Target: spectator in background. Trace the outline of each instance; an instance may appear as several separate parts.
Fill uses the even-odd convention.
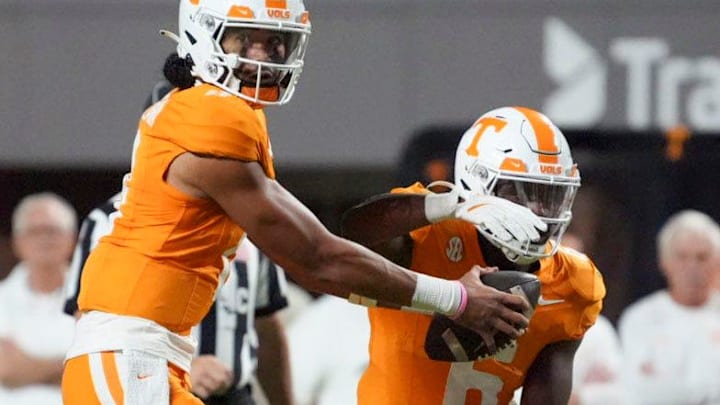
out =
[[[712,282],[718,271],[716,255],[720,245],[720,229],[715,221],[706,214],[692,210],[684,210],[670,217],[660,230],[657,237],[657,249],[659,266],[667,282],[667,287],[639,300],[627,307],[620,318],[619,329],[624,355],[626,374],[624,378],[634,398],[634,404],[670,405],[687,404],[720,404],[720,312],[717,305],[718,293],[712,287]]]
[[[30,195],[22,199],[12,214],[12,246],[15,254],[20,261],[0,285],[0,404],[50,405],[62,403],[59,384],[61,375],[64,355],[71,343],[74,329],[74,319],[61,313],[63,303],[62,288],[77,231],[76,213],[68,202],[56,194],[46,192]]]

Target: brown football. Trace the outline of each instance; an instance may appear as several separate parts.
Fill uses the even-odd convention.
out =
[[[435,314],[432,320],[425,339],[425,350],[429,358],[435,360],[453,362],[463,362],[472,361],[492,355],[482,338],[475,332],[456,323],[445,315]],[[536,276],[530,273],[516,271],[499,271],[482,275],[481,279],[485,285],[507,292],[526,297],[532,308],[536,307],[540,294],[540,281]],[[513,343],[513,339],[507,334],[500,332],[494,336],[496,347],[498,351]]]

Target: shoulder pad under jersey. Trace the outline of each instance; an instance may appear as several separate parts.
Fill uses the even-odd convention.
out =
[[[256,113],[246,102],[220,89],[207,85],[202,85],[174,93],[168,98],[167,103],[153,124],[152,136],[163,138],[191,152],[250,161],[259,160],[262,141],[267,135],[266,129]]]
[[[605,295],[606,291],[602,276],[590,258],[584,254],[573,249],[561,246],[556,253],[555,257],[566,271],[566,276],[573,290],[582,298],[589,301],[600,301]]]

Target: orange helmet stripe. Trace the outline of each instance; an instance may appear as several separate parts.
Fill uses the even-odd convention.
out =
[[[500,169],[504,171],[510,171],[526,173],[529,171],[526,165],[522,160],[513,158],[505,158],[501,164]]]
[[[522,107],[513,107],[519,111],[527,118],[531,125],[535,134],[537,143],[538,151],[540,151],[539,158],[540,163],[551,164],[558,164],[559,158],[558,160],[559,147],[556,143],[553,129],[551,127],[544,116],[536,111]]]
[[[283,9],[287,9],[287,1],[285,0],[265,0],[265,8]]]
[[[254,13],[250,8],[246,6],[241,6],[235,5],[230,8],[227,14],[228,17],[243,18],[254,18]]]

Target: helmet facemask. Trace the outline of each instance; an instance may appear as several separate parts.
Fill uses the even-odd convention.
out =
[[[288,100],[291,96],[303,66],[302,58],[305,48],[303,43],[306,39],[299,33],[257,28],[247,24],[227,24],[220,33],[220,43],[230,47],[226,51],[226,64],[222,74],[218,79],[221,84],[227,88],[239,91],[249,101],[257,103],[279,101],[281,94]],[[264,49],[259,50],[257,46],[258,40],[264,42]]]
[[[556,251],[563,235],[572,218],[571,210],[578,187],[579,186],[570,182],[562,182],[548,183],[542,180],[509,175],[503,173],[498,176],[489,194],[503,198],[528,208],[549,226],[546,231],[540,231],[540,239],[522,246],[515,241],[507,242],[499,241],[494,237],[490,238],[495,244],[499,244],[508,259],[519,264],[528,264],[541,258],[553,255]]]

